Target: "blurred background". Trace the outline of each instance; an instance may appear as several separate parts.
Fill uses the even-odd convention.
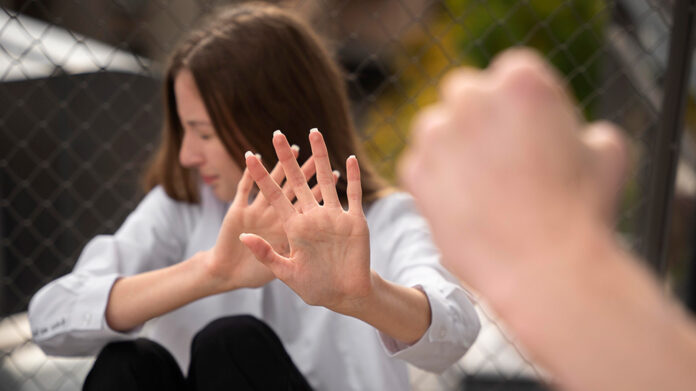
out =
[[[409,123],[417,110],[436,100],[438,79],[455,66],[486,66],[499,51],[514,45],[529,45],[539,50],[560,70],[586,119],[608,118],[624,127],[631,142],[633,168],[616,224],[626,245],[643,255],[665,283],[665,288],[689,305],[694,303],[696,162],[694,91],[696,87],[692,65],[694,1],[668,0],[311,0],[303,1],[278,1],[306,18],[322,34],[344,68],[358,128],[369,153],[385,176],[393,181],[395,162],[409,139]],[[0,0],[0,390],[78,390],[92,359],[46,357],[32,342],[26,312],[29,300],[42,285],[70,271],[83,246],[93,235],[113,233],[143,195],[138,185],[141,167],[157,144],[161,123],[161,70],[169,50],[203,15],[228,2],[209,0],[48,0],[40,1]],[[496,323],[494,315],[481,304],[477,307],[485,323],[475,346],[462,360],[439,377],[412,369],[413,390],[542,390],[547,379]]]

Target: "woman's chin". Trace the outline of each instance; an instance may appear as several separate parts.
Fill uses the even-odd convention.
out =
[[[234,199],[235,191],[231,191],[218,183],[214,183],[208,186],[212,187],[211,188],[215,196],[221,201],[226,202],[230,202]]]

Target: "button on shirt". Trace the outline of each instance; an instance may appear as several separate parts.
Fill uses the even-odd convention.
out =
[[[261,288],[237,290],[204,298],[147,322],[141,328],[125,333],[110,330],[105,319],[105,310],[112,285],[117,278],[170,266],[214,245],[227,206],[215,197],[208,187],[201,188],[201,202],[195,205],[176,201],[168,197],[162,188],[157,187],[148,194],[114,235],[97,236],[85,247],[72,272],[48,284],[35,295],[30,303],[29,314],[34,340],[47,354],[65,356],[95,355],[107,342],[144,337],[157,341],[169,350],[185,373],[188,365],[190,344],[196,332],[214,319],[235,314],[249,314],[264,320],[277,333],[294,362],[314,388],[320,390],[405,390],[410,387],[405,361],[426,370],[440,372],[456,362],[474,342],[479,329],[479,321],[467,294],[439,263],[440,255],[433,244],[425,221],[416,211],[411,197],[403,193],[395,193],[378,200],[367,209],[366,217],[370,233],[371,267],[384,278],[404,286],[416,287],[426,294],[431,307],[431,326],[418,342],[408,345],[387,336],[360,320],[335,313],[322,307],[309,306],[282,282],[275,280]]]

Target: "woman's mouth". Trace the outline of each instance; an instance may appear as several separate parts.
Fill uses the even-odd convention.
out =
[[[201,173],[201,177],[204,182],[205,183],[209,185],[213,183],[213,182],[217,180],[218,176],[210,176],[202,175]]]

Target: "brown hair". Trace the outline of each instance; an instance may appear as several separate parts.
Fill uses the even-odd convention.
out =
[[[310,128],[319,127],[325,139],[333,168],[342,172],[336,188],[340,197],[345,202],[346,192],[345,158],[354,153],[360,162],[363,198],[368,203],[378,198],[388,185],[376,172],[362,149],[350,117],[347,97],[341,72],[310,28],[289,13],[271,5],[259,3],[247,3],[217,11],[214,17],[180,43],[170,58],[165,76],[164,95],[165,116],[161,144],[144,176],[145,191],[160,184],[172,199],[194,203],[199,199],[196,171],[182,167],[178,160],[183,134],[176,107],[174,80],[180,70],[187,69],[191,71],[213,125],[231,157],[241,167],[245,167],[244,152],[250,150],[262,154],[265,162],[276,161],[271,139],[274,130],[281,129],[290,142],[301,146],[298,161],[303,162],[312,154],[307,135]]]

